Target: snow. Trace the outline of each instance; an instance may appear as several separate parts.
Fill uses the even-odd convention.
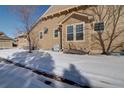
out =
[[[98,55],[100,56],[82,55],[64,54],[62,52],[44,51],[46,50],[34,51],[32,54],[26,52],[28,51],[21,49],[7,49],[5,50],[0,50],[0,57],[3,57],[11,60],[17,63],[25,64],[26,66],[37,69],[38,70],[44,71],[48,73],[56,74],[57,75],[65,78],[76,82],[82,85],[87,85],[93,87],[124,87],[124,73],[123,75],[124,67],[124,56],[112,56]],[[60,85],[59,87],[61,87]]]
[[[38,75],[27,69],[15,66],[12,64],[6,64],[5,62],[1,61],[0,64],[0,88],[3,88],[1,87],[6,88],[4,87],[9,88],[53,88],[51,87],[59,88],[57,87],[66,88],[73,88],[71,87],[75,88],[77,86],[74,86],[63,83],[62,82],[47,78],[41,75]],[[52,83],[49,85],[45,84],[45,81],[49,81]]]
[[[24,88],[28,87],[32,88],[36,87],[37,88],[43,87],[41,88],[46,88],[47,86],[47,88],[51,87],[45,84],[39,80],[38,81],[38,76],[30,71],[25,69],[20,68],[13,65],[6,64],[2,63],[0,63],[0,85],[1,89],[3,87],[10,88],[14,87],[15,88]]]

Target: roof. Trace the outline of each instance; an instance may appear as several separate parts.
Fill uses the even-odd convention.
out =
[[[0,35],[3,35],[5,33],[1,32],[0,31]]]
[[[13,40],[13,39],[9,37],[4,34],[2,35],[0,35],[0,40]]]
[[[58,13],[59,14],[66,11],[70,11],[72,9],[77,8],[75,9],[80,8],[83,9],[84,8],[85,9],[90,6],[96,6],[94,5],[53,5],[49,7],[46,12],[37,19],[32,25],[31,29],[33,29],[34,26],[35,28],[35,24],[36,26],[39,22],[40,21],[43,19],[45,19],[49,16],[54,15]],[[83,7],[83,8],[82,8],[82,7]]]
[[[23,32],[19,34],[18,35],[16,38],[21,37],[26,37],[27,36],[26,32]]]
[[[87,19],[87,21],[92,21],[93,17],[93,16],[85,13],[73,12],[62,20],[61,21],[59,24],[61,25],[63,23],[67,20],[73,15],[76,17],[77,16],[77,18],[79,18],[80,19],[80,17],[83,17]],[[77,15],[78,15],[78,16]]]
[[[80,5],[53,5],[49,7],[47,11],[43,14],[43,16],[47,16],[51,14],[52,14],[65,10],[78,6]]]
[[[50,15],[60,12],[70,9],[75,7],[82,6],[80,5],[51,5],[44,14],[39,17],[32,25],[32,28],[43,18]]]
[[[0,40],[13,40],[13,39],[7,36],[7,34],[6,36],[4,32],[0,32]]]

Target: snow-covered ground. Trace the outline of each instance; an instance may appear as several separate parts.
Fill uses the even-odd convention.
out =
[[[63,87],[67,88],[71,88],[74,87],[75,89],[75,86],[74,86],[60,82],[61,81],[52,80],[54,79],[47,78],[41,75],[38,75],[33,72],[30,70],[24,68],[18,67],[12,64],[6,64],[4,59],[4,62],[1,58],[0,61],[0,88],[3,88],[1,87],[6,88],[28,88],[26,87],[31,88],[50,88],[54,87],[56,88],[60,87],[65,88]],[[47,81],[51,82],[50,84],[46,84],[45,82]]]
[[[39,80],[38,81],[38,76],[30,71],[26,69],[20,68],[13,65],[2,63],[4,62],[0,62],[0,87],[7,87],[5,88],[10,87],[8,88],[17,87],[15,88],[20,87],[20,88],[23,87],[39,87],[37,88],[41,87],[45,87],[43,88],[47,87],[50,88],[48,87],[51,87],[45,84]]]
[[[29,67],[34,68],[39,70],[44,71],[48,73],[52,73],[65,78],[76,82],[82,85],[84,84],[93,87],[124,87],[124,72],[123,74],[124,68],[124,56],[108,56],[102,55],[97,56],[83,55],[78,55],[64,54],[61,52],[56,52],[40,50],[39,52],[37,51],[35,51],[32,53],[31,54],[22,49],[8,49],[4,50],[0,50],[0,57],[3,57],[11,60],[18,63],[24,64]]]

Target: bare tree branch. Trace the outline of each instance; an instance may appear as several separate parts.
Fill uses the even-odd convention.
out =
[[[20,20],[22,23],[24,27],[24,31],[25,31],[27,35],[27,39],[29,46],[29,53],[33,52],[32,51],[31,39],[30,34],[31,27],[33,22],[32,18],[34,11],[36,8],[36,6],[27,6],[23,5],[25,6],[15,6],[14,8],[14,12],[18,17],[19,15]]]
[[[111,53],[112,52],[117,49],[122,47],[122,43],[118,44],[117,46],[113,46],[113,48],[111,49]]]
[[[103,31],[101,32],[97,32],[97,35],[99,36],[95,36],[95,40],[96,38],[97,42],[98,40],[104,54],[108,54],[109,51],[110,53],[110,49],[112,46],[113,41],[118,37],[124,32],[124,27],[122,26],[123,29],[119,31],[118,28],[118,24],[123,22],[121,21],[120,20],[121,16],[123,16],[124,14],[123,10],[123,6],[97,6],[99,7],[95,7],[95,8],[91,10],[93,10],[92,12],[98,17],[95,17],[95,20],[102,21],[104,22],[104,26],[105,30],[103,33]],[[118,47],[114,48],[114,49],[118,49],[116,48]],[[120,47],[120,45],[117,46]],[[105,37],[102,36],[104,35]],[[106,43],[108,44],[105,44]]]

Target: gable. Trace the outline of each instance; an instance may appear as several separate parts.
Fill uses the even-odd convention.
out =
[[[73,18],[78,20],[87,22],[91,22],[93,18],[93,16],[87,14],[77,13],[79,12],[74,12],[72,13],[68,16],[62,20],[61,21],[59,24],[61,25],[62,24],[68,20],[68,19]]]
[[[63,14],[67,16],[69,14],[75,11],[82,10],[80,9],[84,10],[90,7],[94,7],[91,5],[53,5],[51,6],[50,6],[48,10],[41,16],[35,21],[37,22],[34,22],[31,29],[32,29],[41,21],[45,21],[43,20],[47,21],[45,20],[53,18],[60,16],[63,15]],[[60,21],[62,20],[61,18]]]

